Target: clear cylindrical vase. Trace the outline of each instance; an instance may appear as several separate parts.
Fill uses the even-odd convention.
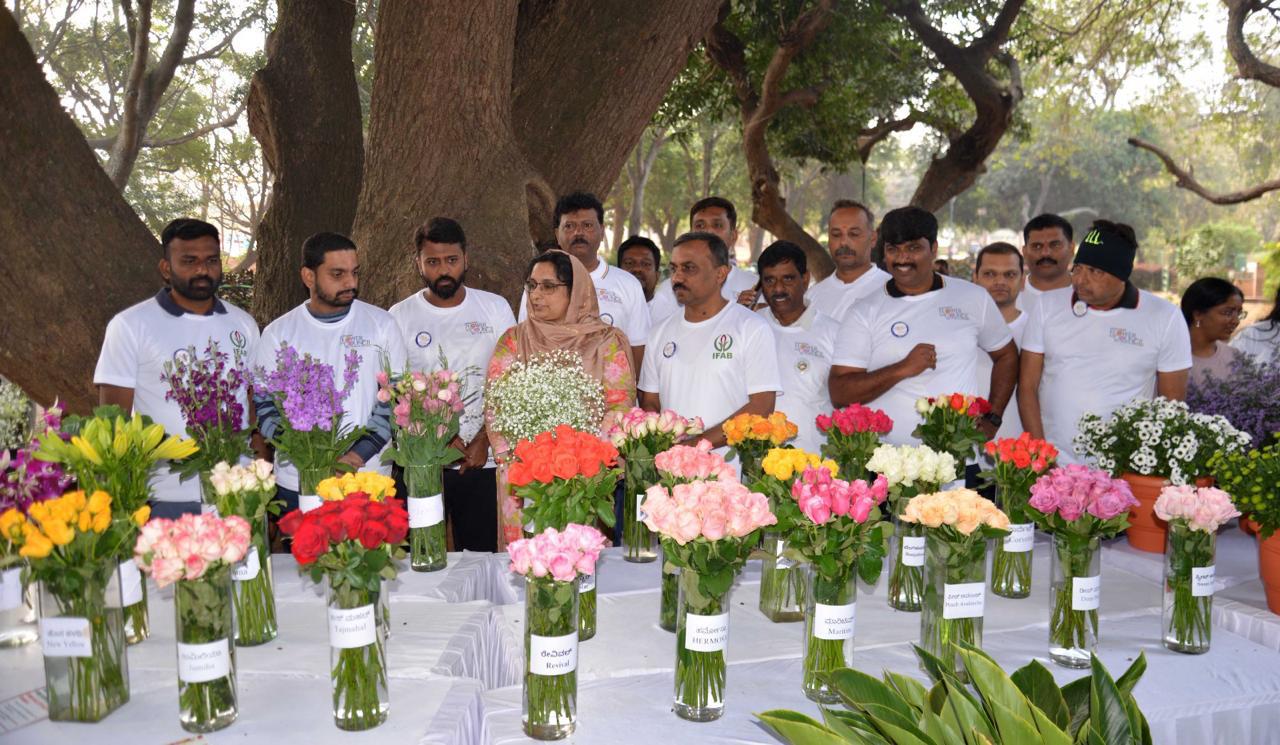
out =
[[[759,610],[773,622],[791,622],[803,620],[805,616],[803,600],[805,583],[803,568],[784,555],[786,543],[776,532],[764,532],[760,548],[764,552],[760,585]]]
[[[117,583],[117,587],[106,595],[111,602],[118,602],[123,610],[124,630],[126,642],[131,647],[147,639],[150,635],[147,584],[131,555],[119,563],[118,572],[114,573],[111,581]]]
[[[597,561],[594,574],[586,575],[581,575],[578,584],[579,603],[578,616],[579,641],[585,641],[594,637],[597,630],[597,594],[596,581],[603,562]]]
[[[23,564],[0,570],[0,648],[23,646],[39,639],[36,606],[36,588],[34,583],[24,584],[22,578]]]
[[[660,628],[673,633],[676,631],[676,615],[679,591],[678,589],[680,568],[666,562],[664,557],[661,579],[659,622]]]
[[[894,516],[894,533],[890,552],[891,560],[890,573],[887,588],[887,597],[889,605],[898,610],[910,612],[920,612],[924,590],[925,539],[923,526],[915,523],[905,522]]]
[[[715,720],[723,716],[726,676],[726,654],[729,626],[729,592],[713,593],[699,587],[699,574],[684,568],[679,576],[679,596],[677,612],[675,686],[673,710],[682,719],[702,722]]]
[[[339,729],[354,731],[371,729],[385,722],[389,709],[388,678],[386,660],[386,626],[382,618],[384,608],[379,598],[386,590],[382,582],[376,592],[344,583],[336,588],[331,577],[327,594],[333,709],[334,722]]]
[[[1188,654],[1202,654],[1210,650],[1213,596],[1215,588],[1215,533],[1190,529],[1180,521],[1169,525],[1165,558],[1162,615],[1163,639],[1164,646],[1173,651]]]
[[[443,493],[443,470],[440,466],[426,465],[411,465],[404,468],[408,495],[407,505],[409,516],[410,566],[414,571],[427,572],[442,570],[447,567],[447,547],[445,513]]]
[[[235,672],[231,568],[224,565],[195,580],[180,580],[175,584],[174,601],[176,631],[179,704],[179,722],[184,730],[197,733],[213,732],[229,726],[237,717],[237,698]]]
[[[657,537],[643,521],[646,517],[643,507],[646,489],[659,481],[652,457],[633,457],[627,459],[625,465],[625,488],[623,500],[623,556],[626,561],[637,563],[646,563],[657,560]]]
[[[231,571],[235,624],[235,645],[244,647],[260,645],[272,640],[277,636],[278,628],[266,517],[251,523],[251,540],[245,558],[232,567]]]
[[[1052,661],[1068,668],[1085,668],[1089,666],[1091,654],[1096,650],[1098,635],[1098,610],[1100,603],[1100,539],[1067,535],[1055,535],[1051,567],[1051,609],[1049,629],[1049,654]]]
[[[833,577],[826,577],[816,571],[812,563],[807,568],[808,591],[806,595],[803,682],[804,694],[812,700],[826,705],[840,702],[840,695],[831,689],[823,679],[824,675],[834,670],[853,666],[853,655],[856,609],[856,581],[852,566]]]
[[[323,500],[317,493],[318,484],[325,479],[333,475],[333,468],[317,469],[300,469],[298,471],[299,486],[298,499],[298,509],[305,513],[322,506]]]
[[[579,594],[576,582],[561,582],[547,576],[542,578],[526,577],[525,669],[522,703],[522,724],[525,734],[536,740],[561,740],[573,732],[576,722],[578,627]]]
[[[924,593],[921,611],[921,646],[948,666],[962,682],[968,679],[956,645],[964,643],[981,647],[985,606],[987,541],[975,535],[971,540],[953,543],[926,530],[926,558],[924,570]]]
[[[67,575],[40,583],[39,595],[41,634],[49,718],[54,721],[97,722],[126,702],[130,694],[122,604],[120,598],[119,561],[106,559]]]
[[[1034,524],[1010,524],[1010,534],[994,541],[991,584],[993,593],[1002,597],[1016,599],[1028,597],[1031,591],[1032,566],[1034,538]]]

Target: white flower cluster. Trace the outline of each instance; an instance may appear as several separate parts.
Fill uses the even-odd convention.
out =
[[[19,448],[25,446],[29,437],[32,420],[32,408],[30,400],[19,386],[7,380],[0,379],[0,451]]]
[[[867,470],[884,475],[890,486],[913,486],[919,483],[934,485],[939,485],[951,482],[956,478],[956,460],[950,453],[941,453],[926,446],[909,446],[879,445],[866,464]]]
[[[210,483],[218,496],[253,491],[275,492],[276,481],[272,464],[262,459],[257,459],[249,466],[230,466],[225,460],[215,465],[210,475]]]
[[[517,361],[491,384],[484,400],[493,412],[493,428],[511,443],[534,438],[537,434],[554,429],[557,425],[566,424],[579,430],[595,433],[599,431],[605,412],[604,389],[602,383],[589,375],[575,356],[566,350],[557,351],[537,356],[526,362]]]

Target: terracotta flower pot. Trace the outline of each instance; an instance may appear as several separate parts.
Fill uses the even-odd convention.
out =
[[[1259,528],[1258,524],[1246,515],[1240,518],[1239,525],[1241,531],[1250,536],[1257,536]]]
[[[1127,538],[1130,545],[1140,550],[1156,553],[1164,553],[1168,524],[1154,515],[1154,505],[1163,487],[1169,484],[1168,480],[1162,477],[1126,473],[1121,476],[1129,485],[1133,494],[1140,504],[1130,512],[1130,525],[1127,531]]]
[[[1269,610],[1273,613],[1280,614],[1280,532],[1275,532],[1268,539],[1258,541],[1259,551],[1259,564],[1261,579],[1263,583]]]

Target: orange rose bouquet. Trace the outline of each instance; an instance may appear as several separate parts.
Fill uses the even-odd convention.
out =
[[[769,450],[780,447],[798,434],[798,427],[787,419],[783,412],[774,412],[765,418],[755,414],[740,414],[726,421],[722,426],[728,444],[736,454],[741,464],[741,480],[745,483],[752,483],[761,475],[760,468],[761,460]]]

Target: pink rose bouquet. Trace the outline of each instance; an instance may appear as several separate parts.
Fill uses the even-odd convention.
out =
[[[702,433],[703,425],[701,418],[688,419],[671,410],[655,413],[634,406],[630,411],[607,414],[604,426],[604,437],[612,442],[623,458],[625,485],[623,497],[623,531],[624,559],[634,562],[648,562],[657,559],[656,538],[642,521],[645,515],[643,503],[646,490],[659,482],[659,475],[655,465],[656,456],[670,450],[677,442]]]
[[[885,412],[855,403],[825,415],[819,415],[816,419],[817,429],[828,438],[821,448],[822,454],[840,464],[841,473],[851,476],[862,476],[867,462],[880,443],[881,437],[892,430],[893,422]]]
[[[714,451],[709,441],[700,439],[696,445],[676,445],[658,454],[654,460],[654,464],[663,484],[669,487],[679,484],[702,480],[737,481],[737,475],[734,469],[725,461],[724,457]]]
[[[1186,485],[1164,487],[1154,505],[1155,516],[1169,523],[1164,579],[1163,638],[1165,646],[1174,651],[1189,653],[1207,653],[1210,644],[1215,554],[1216,531],[1229,520],[1240,515],[1228,493],[1216,488],[1201,488]]]
[[[599,556],[607,541],[600,531],[592,527],[571,523],[561,532],[552,526],[530,538],[516,540],[508,546],[511,571],[527,578],[549,578],[558,582],[571,582],[584,575],[593,575]]]
[[[244,557],[251,539],[249,522],[238,516],[221,518],[211,514],[185,515],[175,520],[159,518],[151,520],[141,528],[134,550],[135,560],[141,570],[151,575],[160,588],[184,580],[197,580],[227,568]]]

